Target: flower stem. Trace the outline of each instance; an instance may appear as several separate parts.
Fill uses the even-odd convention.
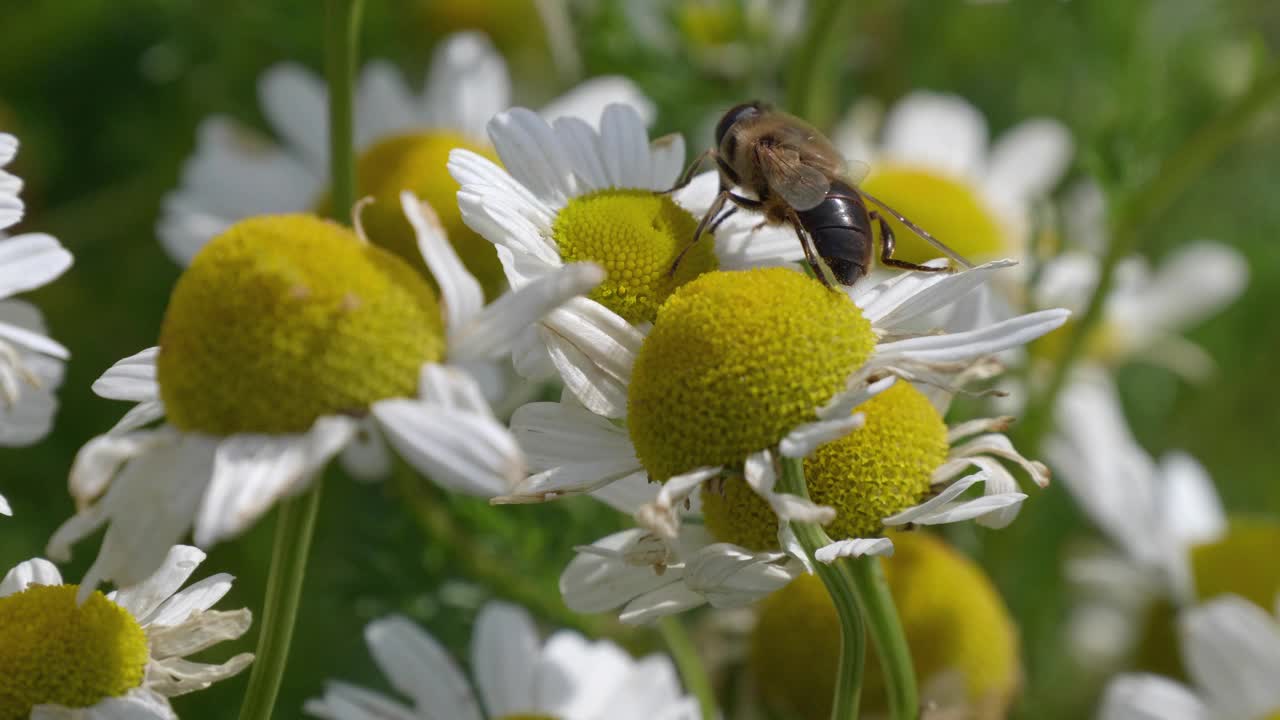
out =
[[[658,621],[658,629],[679,671],[687,690],[698,699],[702,720],[714,720],[718,717],[715,694],[710,679],[693,643],[681,620],[675,616],[667,616]]]
[[[334,219],[350,226],[352,209],[355,199],[353,104],[353,88],[356,65],[359,32],[364,0],[328,0],[326,10],[326,73],[329,101],[329,132],[331,203]]]
[[[886,688],[891,718],[913,719],[918,717],[918,692],[912,658],[904,630],[878,558],[867,556],[851,562],[853,578],[862,609],[874,641],[886,681]]]
[[[286,664],[297,613],[321,492],[320,478],[316,478],[311,489],[301,496],[281,503],[277,515],[277,524],[265,602],[259,625],[260,630],[256,656],[240,714],[240,720],[269,720],[277,697]]]
[[[841,81],[841,75],[834,66],[838,65],[841,48],[840,39],[851,35],[852,17],[858,3],[848,0],[815,0],[810,6],[809,23],[802,40],[795,45],[796,52],[790,63],[786,101],[788,111],[821,128],[828,128],[836,119],[837,94]]]
[[[865,656],[865,635],[858,601],[854,567],[846,557],[828,565],[813,558],[817,549],[832,541],[818,524],[792,521],[791,528],[808,556],[817,574],[827,588],[835,606],[841,629],[841,651],[831,715],[831,720],[857,720]],[[808,499],[802,459],[783,458],[779,490]],[[916,717],[894,714],[894,720]]]

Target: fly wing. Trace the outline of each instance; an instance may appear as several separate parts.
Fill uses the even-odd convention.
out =
[[[761,144],[756,149],[758,164],[771,191],[779,196],[789,205],[799,211],[812,209],[824,200],[830,187],[830,177],[821,170],[804,162],[800,152],[796,148],[781,145]]]

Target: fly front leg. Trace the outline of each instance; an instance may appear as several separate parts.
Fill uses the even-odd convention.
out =
[[[713,201],[697,225],[693,237],[677,256],[667,274],[668,278],[674,275],[687,252],[695,246],[710,222],[723,208],[731,193],[726,190],[722,190]]]
[[[663,191],[658,191],[658,194],[669,194],[684,188],[690,183],[697,171],[709,156],[713,155],[715,151],[709,148],[698,155],[683,172],[672,187]]]
[[[922,272],[943,272],[950,271],[950,267],[938,267],[922,265],[898,259],[893,256],[896,248],[896,241],[893,231],[885,219],[877,211],[871,210],[868,215],[871,220],[878,223],[881,236],[881,248],[880,261],[882,265]]]

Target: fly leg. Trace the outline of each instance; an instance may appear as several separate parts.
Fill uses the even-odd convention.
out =
[[[798,215],[794,209],[787,207],[787,220],[797,235],[808,263],[817,278],[821,282],[829,289],[835,290],[835,287],[828,278],[830,270],[820,259],[817,255],[815,249],[811,247],[810,239],[804,230]]]
[[[949,271],[950,267],[940,267],[921,265],[893,257],[896,246],[895,236],[887,221],[877,211],[871,210],[868,217],[879,225],[881,237],[881,248],[880,261],[882,265],[922,272],[942,272]]]
[[[677,256],[667,274],[668,278],[674,275],[687,252],[696,245],[711,220],[718,215],[726,202],[732,194],[727,190],[722,190],[713,201],[697,225],[693,237]]]
[[[698,155],[684,171],[671,188],[663,191],[658,191],[658,194],[669,194],[684,188],[689,184],[696,173],[709,156],[712,156],[715,151],[709,148]]]

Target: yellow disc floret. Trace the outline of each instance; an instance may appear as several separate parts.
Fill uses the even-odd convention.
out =
[[[1002,222],[970,183],[924,168],[889,165],[878,169],[861,184],[866,191],[882,200],[963,256],[975,259],[1011,254],[1019,250]],[[896,257],[918,264],[941,256],[938,251],[897,220],[885,213],[897,241]]]
[[[75,708],[92,706],[105,698],[123,695],[143,682],[149,651],[145,633],[130,613],[95,591],[83,605],[77,606],[75,585],[31,586],[26,590],[0,599],[0,720],[16,720],[28,718],[34,705],[49,703]]]
[[[448,152],[456,148],[467,149],[497,162],[492,149],[474,142],[460,134],[447,131],[432,131],[394,136],[380,141],[363,152],[357,163],[357,197],[373,197],[374,202],[362,210],[361,217],[362,224],[371,241],[395,253],[419,271],[430,277],[416,242],[416,237],[402,210],[399,194],[406,189],[412,191],[435,211],[450,242],[469,271],[479,279],[489,299],[497,297],[505,286],[505,278],[494,245],[471,230],[463,223],[456,196],[460,186],[447,171]]]
[[[752,453],[774,445],[799,424],[816,419],[816,409],[845,387],[847,377],[867,360],[876,342],[869,322],[846,294],[830,291],[817,281],[785,268],[772,268],[738,272],[710,272],[677,289],[662,307],[634,362],[628,402],[628,428],[639,459],[653,480],[664,482],[674,475],[703,466],[738,466]]]
[[[882,519],[920,503],[929,492],[931,473],[945,461],[948,452],[947,427],[926,397],[907,382],[901,381],[856,409],[865,416],[865,426],[819,448],[804,461],[806,481],[812,501],[836,509],[836,519],[824,528],[833,539],[877,536],[884,530]],[[708,528],[718,540],[758,550],[777,549],[777,519],[766,503],[741,480],[733,477],[724,484],[723,493],[711,488],[703,491],[703,512]]]
[[[919,681],[927,700],[931,681],[945,681],[947,674],[958,674],[963,683],[970,717],[981,720],[1003,717],[1019,685],[1021,676],[1016,629],[997,591],[975,563],[926,533],[892,533],[896,554],[882,563],[904,628]],[[765,702],[782,717],[823,718],[830,715],[840,648],[840,633],[835,609],[822,582],[816,576],[804,575],[762,602],[758,624],[752,636],[749,665]],[[873,654],[868,655],[863,683],[863,709],[868,715],[887,711],[883,676]]]
[[[653,321],[659,307],[675,289],[701,274],[717,267],[712,238],[708,233],[685,255],[675,273],[670,272],[677,257],[694,235],[698,220],[666,196],[645,190],[605,190],[574,198],[558,213],[552,228],[553,238],[565,262],[592,261],[607,269],[607,279],[588,295],[632,323]]]
[[[420,275],[391,253],[360,240],[348,228],[311,216],[291,215],[250,218],[237,224],[209,243],[196,257],[174,288],[161,330],[157,378],[170,423],[182,430],[214,434],[303,432],[320,416],[363,412],[378,399],[415,395],[421,366],[444,356],[443,322],[435,295]]]

